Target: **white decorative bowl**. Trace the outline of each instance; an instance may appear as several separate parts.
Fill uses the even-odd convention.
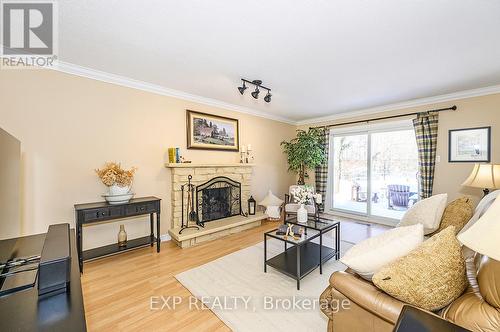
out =
[[[115,184],[109,187],[109,194],[107,195],[114,196],[129,194],[130,192],[131,186],[121,187]]]
[[[132,199],[135,194],[133,193],[126,193],[128,194],[116,195],[102,195],[109,204],[114,205],[122,204],[127,203]]]

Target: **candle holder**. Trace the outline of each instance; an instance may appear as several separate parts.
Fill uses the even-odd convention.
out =
[[[253,163],[254,159],[253,152],[251,144],[248,144],[246,151],[246,163]]]

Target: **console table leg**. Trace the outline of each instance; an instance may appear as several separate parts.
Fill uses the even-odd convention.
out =
[[[154,244],[154,215],[152,212],[150,215],[150,244],[152,248]]]
[[[157,253],[161,252],[160,251],[160,241],[161,243],[160,234],[160,214],[158,211],[156,220],[157,224]]]

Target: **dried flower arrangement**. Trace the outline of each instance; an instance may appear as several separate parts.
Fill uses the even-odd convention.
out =
[[[116,185],[120,187],[126,187],[130,186],[133,180],[137,168],[133,167],[129,170],[125,170],[121,168],[121,164],[113,162],[107,162],[103,169],[96,169],[95,171],[103,183],[105,185],[109,187]]]

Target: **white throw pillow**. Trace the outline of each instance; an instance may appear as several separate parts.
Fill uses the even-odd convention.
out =
[[[405,214],[397,227],[421,224],[424,226],[424,234],[426,235],[432,233],[438,229],[440,225],[442,216],[447,204],[447,194],[439,194],[420,201],[411,207]]]
[[[369,238],[352,247],[345,254],[340,260],[344,264],[353,270],[362,277],[370,281],[373,275],[384,266],[403,256],[407,255],[411,251],[419,246],[423,242],[424,236],[423,226],[420,224],[410,226],[395,228],[374,237]]]

